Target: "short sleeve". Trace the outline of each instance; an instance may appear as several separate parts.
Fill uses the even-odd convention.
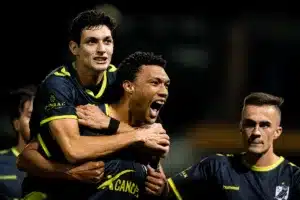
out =
[[[214,177],[219,168],[220,164],[214,155],[211,157],[207,157],[203,159],[199,162],[184,170],[172,177],[168,179],[168,183],[171,191],[172,191],[174,197],[179,200],[192,198],[193,195],[200,189],[204,190],[206,185],[208,185],[209,180],[211,182],[213,175]]]
[[[60,119],[68,118],[72,118],[77,119],[76,110],[74,102],[76,97],[74,87],[71,81],[65,77],[61,77],[53,75],[48,78],[41,84],[39,88],[36,96],[34,100],[33,112],[31,122],[32,123],[37,126],[42,126],[53,120]]]

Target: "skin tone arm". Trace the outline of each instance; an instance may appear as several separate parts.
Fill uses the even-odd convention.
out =
[[[25,148],[18,157],[17,162],[17,166],[20,170],[28,172],[29,174],[33,174],[40,177],[50,178],[54,179],[58,178],[59,179],[76,180],[89,183],[97,183],[101,181],[104,174],[104,163],[100,161],[94,162],[88,162],[77,166],[68,164],[62,164],[47,160],[38,152],[38,148],[39,144],[35,141],[31,141]]]
[[[116,151],[134,144],[142,144],[146,147],[160,151],[165,152],[169,151],[169,138],[165,131],[160,124],[156,124],[146,129],[136,129],[132,131],[126,132],[122,134],[118,134],[105,136],[80,136],[78,122],[76,119],[60,119],[58,120],[54,120],[49,123],[51,133],[61,148],[67,160],[71,163],[81,162],[87,160],[92,160],[112,153]]]

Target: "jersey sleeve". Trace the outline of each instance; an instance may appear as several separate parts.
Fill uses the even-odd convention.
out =
[[[40,126],[48,123],[53,120],[59,119],[70,118],[77,119],[75,104],[74,106],[75,95],[73,87],[74,87],[72,83],[67,78],[53,75],[49,78],[44,82],[43,82],[39,89],[38,94],[34,102],[34,112]]]
[[[199,162],[184,170],[174,176],[169,178],[168,181],[170,191],[173,197],[178,200],[184,199],[188,199],[192,198],[193,195],[195,195],[196,191],[199,190],[206,188],[201,186],[203,186],[207,185],[209,181],[211,181],[217,172],[219,168],[219,164],[218,159],[217,160],[214,156],[210,157],[210,156],[203,159]]]

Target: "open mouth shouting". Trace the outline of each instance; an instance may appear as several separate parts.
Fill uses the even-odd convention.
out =
[[[150,118],[157,118],[159,114],[160,109],[163,107],[166,101],[166,99],[157,99],[159,100],[155,100],[151,103],[150,108]]]

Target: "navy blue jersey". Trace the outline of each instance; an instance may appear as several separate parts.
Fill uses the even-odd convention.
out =
[[[66,163],[67,161],[59,146],[52,137],[49,131],[48,123],[53,120],[67,118],[77,118],[76,109],[76,105],[94,104],[99,106],[102,111],[107,114],[108,110],[108,106],[104,102],[109,98],[105,97],[107,88],[113,84],[116,74],[115,68],[111,66],[105,71],[102,84],[98,89],[92,88],[83,88],[79,83],[76,77],[76,72],[74,68],[65,66],[54,70],[40,85],[35,98],[32,116],[30,123],[31,132],[32,136],[37,138],[40,144],[40,152],[50,160]],[[105,157],[99,159],[105,161],[105,180],[98,185],[93,185],[77,182],[79,181],[68,181],[43,179],[29,174],[25,179],[23,184],[24,194],[28,194],[34,191],[38,191],[46,193],[49,199],[89,199],[91,200],[100,198],[131,199],[138,198],[141,191],[143,189],[146,176],[146,171],[144,166],[135,161],[135,155],[131,148],[128,148]],[[106,130],[95,130],[84,126],[80,126],[80,135],[95,136],[103,134],[108,134]]]
[[[2,194],[2,196],[9,197],[9,199],[17,199],[22,197],[22,189],[21,184],[24,178],[25,174],[24,172],[19,171],[16,165],[16,159],[19,153],[15,147],[13,147],[13,148],[5,150],[1,150],[0,153],[0,198]]]
[[[168,182],[174,198],[179,199],[208,199],[245,200],[300,200],[300,168],[281,157],[276,163],[268,167],[262,167],[250,166],[246,164],[243,158],[243,155],[223,155],[219,154],[214,156],[210,156],[206,158],[176,175],[168,179]]]
[[[53,120],[59,119],[70,118],[77,119],[76,110],[76,106],[90,104],[102,105],[101,109],[105,110],[103,99],[105,99],[106,90],[112,85],[115,80],[116,72],[116,68],[110,64],[109,68],[105,71],[101,84],[97,87],[94,87],[93,90],[85,88],[79,84],[76,72],[73,66],[63,66],[58,68],[51,72],[39,86],[33,105],[33,111],[30,123],[31,136],[37,138],[41,145],[42,151],[49,159],[55,160],[61,162],[67,162],[60,148],[56,142],[52,137],[49,131],[48,123]],[[86,127],[80,126],[80,135],[98,135],[99,131],[90,129]]]

